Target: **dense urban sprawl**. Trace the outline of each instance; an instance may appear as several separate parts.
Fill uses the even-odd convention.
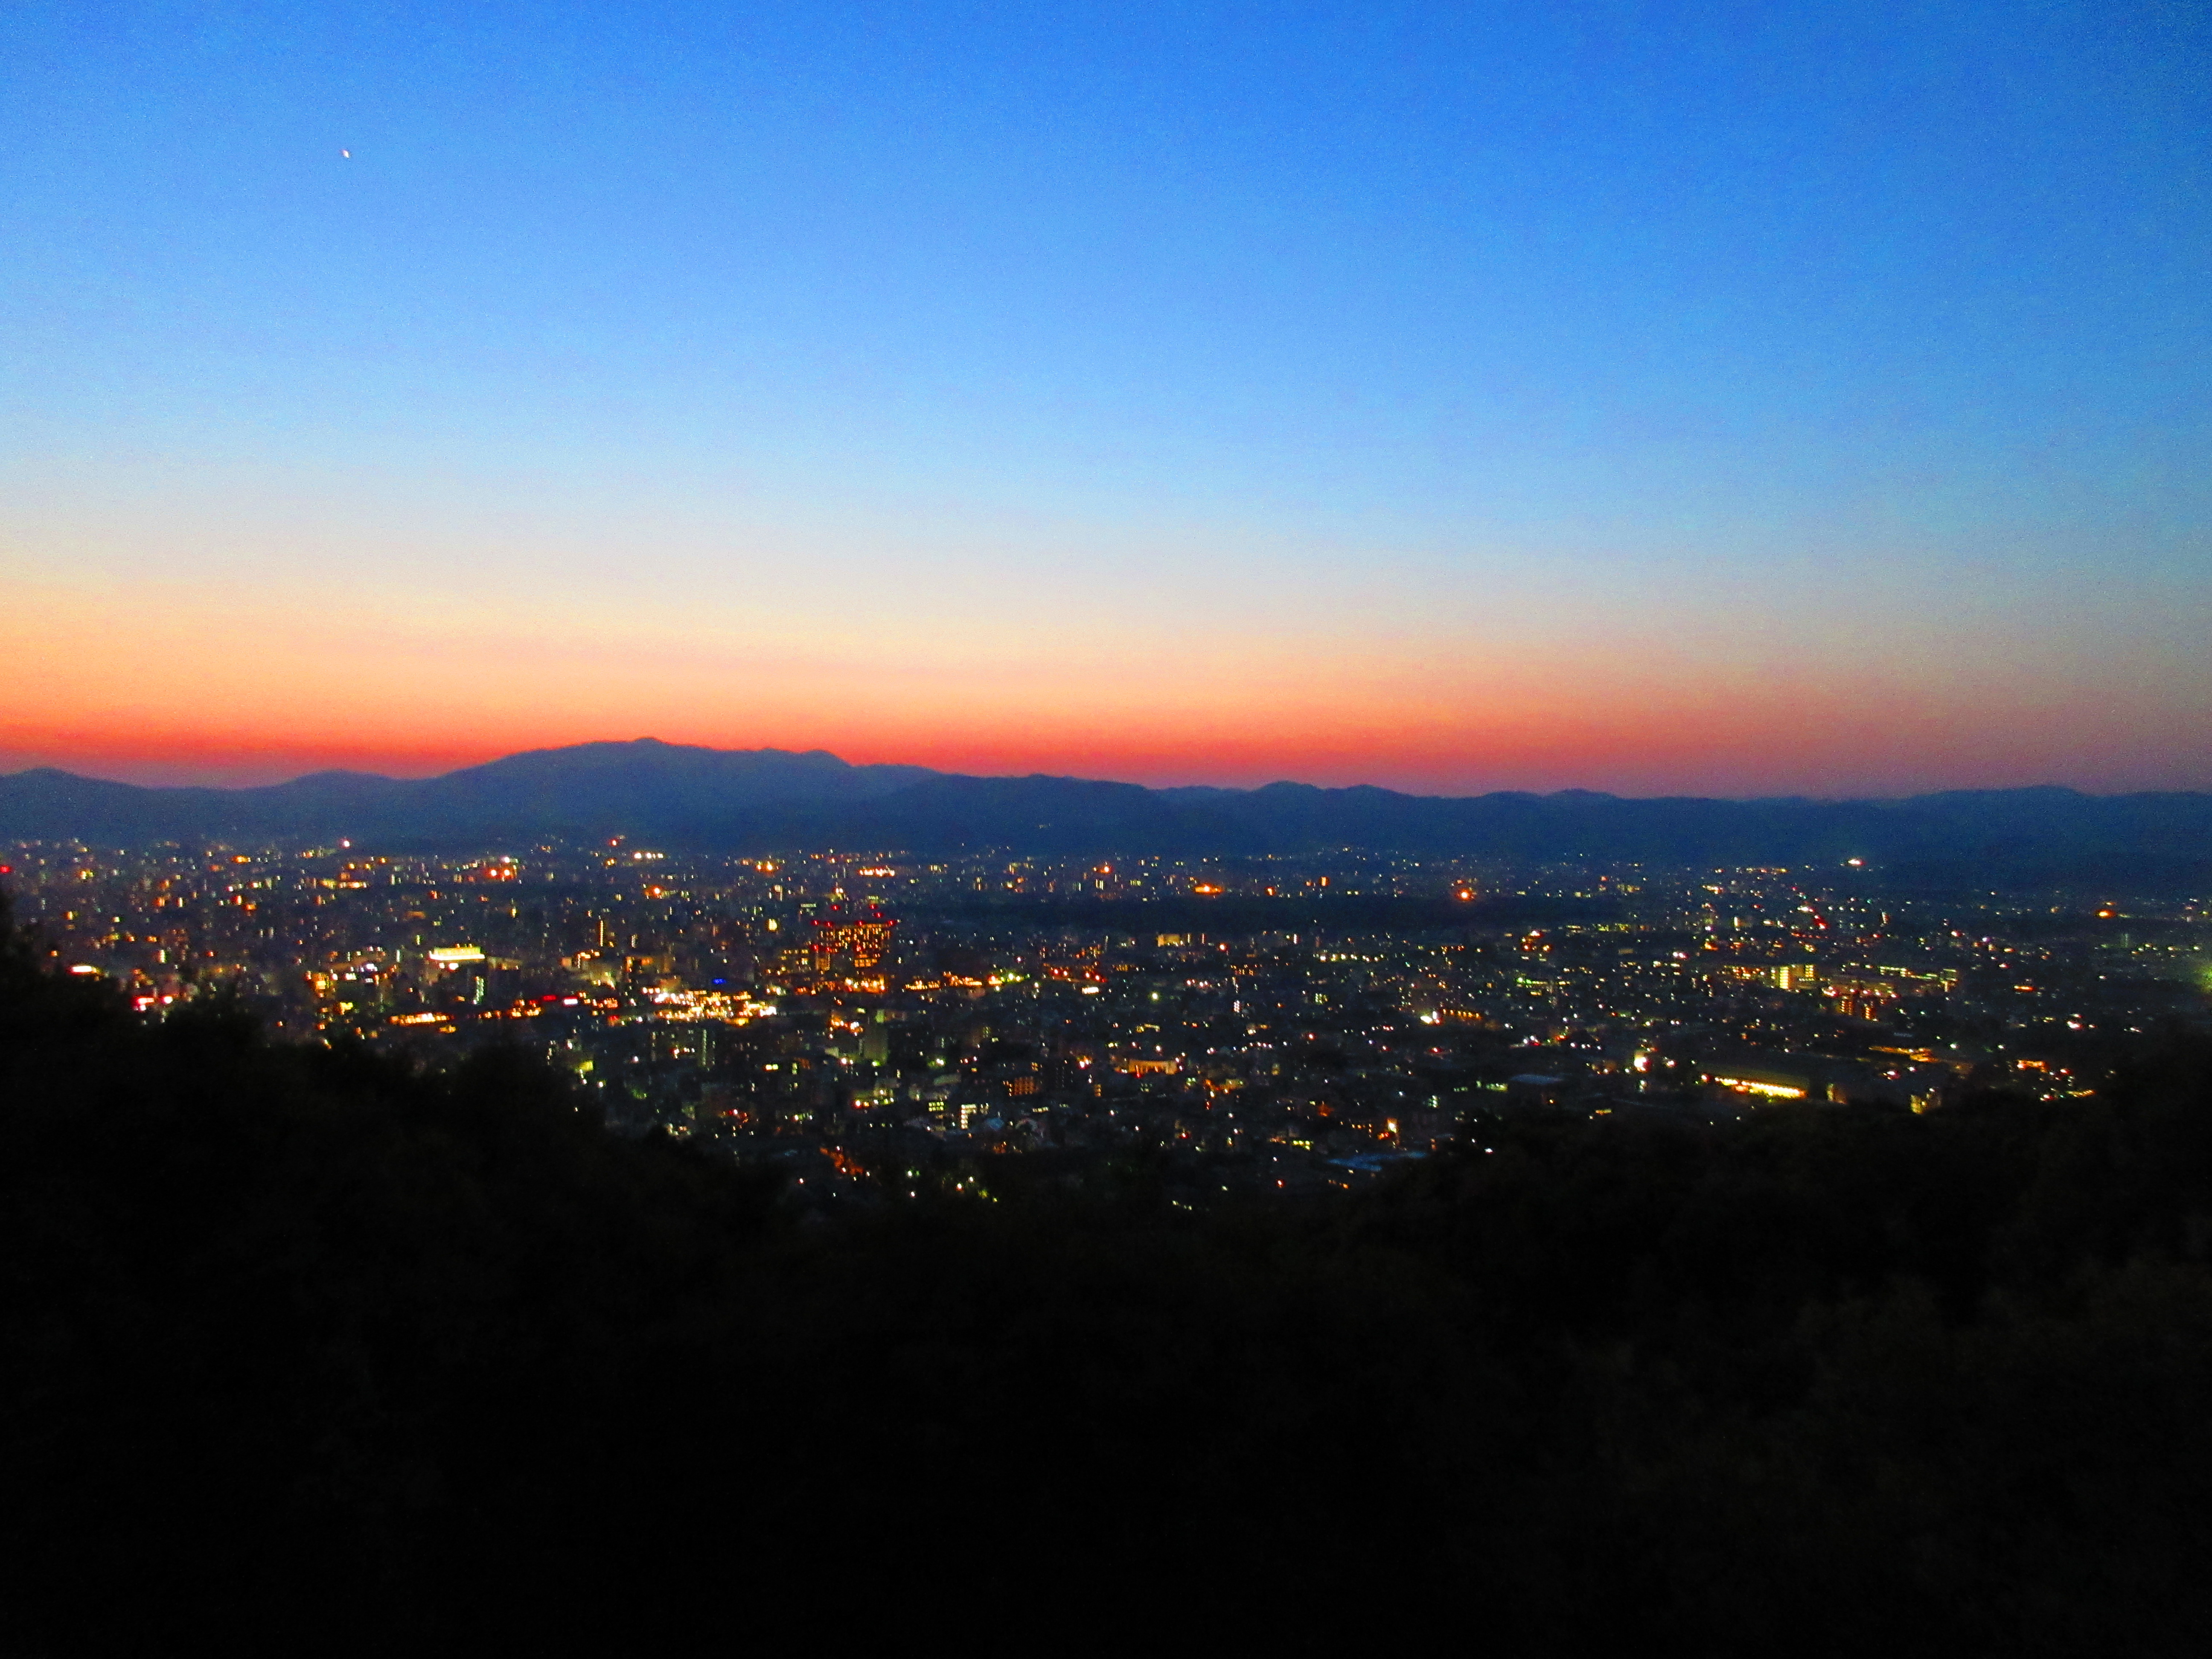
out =
[[[2186,896],[1894,891],[1871,869],[1510,868],[1362,854],[1204,863],[1155,859],[1037,861],[1000,854],[942,862],[842,851],[738,859],[614,843],[459,858],[306,848],[15,847],[6,879],[58,966],[113,981],[149,1018],[221,989],[260,1011],[276,1032],[407,1048],[434,1065],[489,1041],[531,1048],[576,1076],[615,1133],[661,1133],[786,1168],[793,1194],[821,1202],[908,1191],[988,1192],[997,1153],[1079,1171],[1099,1153],[1142,1152],[1179,1200],[1350,1186],[1448,1142],[1488,1112],[1662,1113],[1726,1118],[1784,1100],[1925,1112],[1991,1084],[2051,1099],[2088,1091],[2116,1043],[2204,1012],[2212,909]]]

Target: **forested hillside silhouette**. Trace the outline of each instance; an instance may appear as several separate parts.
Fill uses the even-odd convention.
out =
[[[2212,1627],[2212,1047],[2176,1034],[2130,1060],[2097,1097],[2051,1107],[1990,1095],[1930,1116],[1782,1108],[1740,1125],[1501,1119],[1391,1186],[1323,1204],[1180,1211],[1133,1158],[1073,1188],[993,1171],[990,1197],[809,1212],[757,1176],[673,1144],[607,1137],[561,1077],[512,1054],[433,1074],[359,1048],[271,1044],[244,1011],[211,1000],[146,1024],[94,981],[47,975],[18,934],[0,933],[0,1633],[22,1655],[670,1649],[884,1638],[1006,1647],[1166,1635],[1395,1645],[1441,1628],[1468,1650],[1564,1652],[1602,1643],[1699,1652],[2200,1653]]]

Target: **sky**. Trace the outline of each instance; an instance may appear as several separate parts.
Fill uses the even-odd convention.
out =
[[[627,737],[1138,781],[1839,796],[2054,782],[2098,790],[2212,787],[2212,14],[2190,0],[1988,4],[42,4],[0,8],[0,769],[44,764],[144,781],[261,781],[331,765],[421,775],[525,748]]]

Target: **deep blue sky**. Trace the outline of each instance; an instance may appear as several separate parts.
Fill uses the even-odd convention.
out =
[[[1449,785],[1529,781],[1742,788],[1989,781],[2212,781],[2212,26],[2201,5],[1176,7],[14,6],[0,15],[0,550],[20,586],[16,642],[52,659],[0,751],[91,757],[149,731],[178,750],[446,756],[574,734],[831,743],[920,758],[1197,776],[1308,775]],[[376,720],[299,684],[315,663],[359,674],[397,656],[425,696]],[[1855,711],[1825,749],[1764,705],[1772,687]],[[615,664],[661,649],[678,659],[658,703]]]

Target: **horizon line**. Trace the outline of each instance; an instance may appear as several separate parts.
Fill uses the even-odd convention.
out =
[[[627,739],[601,738],[515,749],[481,760],[417,774],[385,772],[344,766],[321,767],[256,781],[155,781],[41,762],[0,773],[0,781],[45,773],[135,789],[241,793],[283,787],[320,777],[355,777],[395,784],[427,783],[522,757],[593,749],[657,748],[717,755],[775,755],[797,759],[821,757],[852,769],[897,769],[924,772],[937,777],[1005,781],[1031,779],[1117,785],[1160,793],[1200,789],[1247,795],[1279,787],[1308,788],[1328,793],[1364,789],[1416,799],[1468,800],[1507,794],[1541,799],[1577,795],[1620,801],[1709,800],[1743,803],[1803,801],[1826,804],[1902,802],[1942,795],[2066,793],[2088,799],[2148,795],[2203,795],[2212,790],[2170,788],[2096,790],[2050,781],[2019,785],[1953,786],[1887,793],[1735,793],[1690,791],[1638,794],[1572,784],[1552,790],[1502,787],[1458,793],[1412,790],[1376,783],[1321,784],[1286,776],[1253,785],[1199,783],[1159,785],[1126,779],[1032,769],[1025,772],[969,772],[897,761],[851,762],[825,746],[801,749],[765,744],[748,748],[673,742],[647,735]]]

